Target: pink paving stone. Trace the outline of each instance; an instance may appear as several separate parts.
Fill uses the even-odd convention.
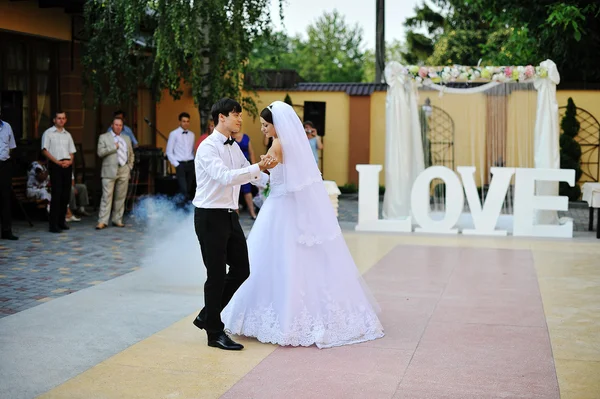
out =
[[[370,347],[350,346],[320,350],[314,347],[304,348],[279,348],[275,351],[228,391],[222,398],[278,398],[287,397],[296,399],[315,398],[390,398],[396,389],[413,352]]]
[[[431,322],[411,362],[394,398],[532,398],[548,399],[559,398],[558,387],[548,334],[546,328],[449,323],[435,323]]]
[[[225,394],[223,398],[408,398],[458,398],[462,399],[505,398],[558,398],[558,388],[547,330],[531,253],[523,251],[415,246],[399,246],[379,261],[364,277],[382,309],[380,318],[387,334],[384,338],[356,345],[320,350],[313,348],[278,348]]]
[[[444,290],[453,271],[457,267],[460,253],[460,248],[449,248],[414,246],[401,246],[396,248],[378,262],[379,263],[364,276],[366,281],[372,289],[377,288],[378,292],[396,294],[402,296],[439,297]],[[450,253],[444,254],[445,250]]]

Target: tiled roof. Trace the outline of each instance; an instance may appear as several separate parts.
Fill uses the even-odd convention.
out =
[[[282,91],[301,91],[305,92],[309,91],[318,92],[345,92],[349,95],[354,96],[369,96],[375,91],[387,91],[387,85],[383,83],[378,84],[376,83],[299,83],[296,86],[289,88],[259,89],[259,90]]]

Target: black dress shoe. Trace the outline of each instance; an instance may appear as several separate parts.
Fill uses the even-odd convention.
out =
[[[19,238],[11,233],[2,233],[1,238],[1,239],[12,240],[18,240]]]
[[[210,334],[208,340],[208,346],[217,348],[225,350],[241,350],[244,348],[242,344],[237,343],[230,338],[225,332],[219,332],[221,333]]]
[[[194,320],[193,323],[197,328],[201,329],[201,330],[206,328],[206,322],[204,319],[203,320],[199,314]]]
[[[62,233],[62,230],[60,228],[56,227],[50,227],[49,230],[49,232],[54,233]]]
[[[64,225],[59,225],[59,228],[62,230],[68,230],[71,228],[66,224],[62,224]]]

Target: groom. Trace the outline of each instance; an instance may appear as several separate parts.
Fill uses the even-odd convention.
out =
[[[269,157],[263,157],[259,163],[250,165],[236,142],[231,135],[240,131],[242,120],[242,109],[240,103],[225,97],[212,106],[211,115],[217,124],[212,134],[203,141],[198,148],[195,158],[195,168],[197,187],[193,204],[195,208],[194,223],[204,263],[207,270],[207,278],[204,288],[205,306],[193,322],[196,327],[207,331],[209,346],[227,350],[241,350],[244,346],[233,341],[224,331],[224,325],[221,320],[220,313],[230,300],[235,292],[249,276],[249,262],[245,236],[239,222],[238,205],[240,185],[248,183],[267,185],[268,175],[260,172],[275,167],[278,161]],[[226,273],[226,264],[230,266]]]

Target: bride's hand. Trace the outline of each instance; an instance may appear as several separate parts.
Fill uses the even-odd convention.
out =
[[[261,155],[260,157],[261,161],[259,162],[259,166],[262,168],[266,169],[270,169],[276,166],[278,163],[277,159],[273,157],[266,155]]]

